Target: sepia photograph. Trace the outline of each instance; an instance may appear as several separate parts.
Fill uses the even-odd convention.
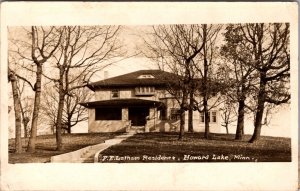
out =
[[[187,24],[140,26],[55,26],[9,27],[8,74],[10,88],[9,95],[9,163],[61,162],[222,162],[291,162],[290,118],[290,36],[289,23],[247,23],[245,24]]]
[[[255,3],[145,3],[117,3],[24,3],[14,7],[10,4],[2,5],[1,47],[1,136],[1,189],[6,190],[180,190],[295,190],[298,186],[298,34],[296,3],[264,3],[259,6]],[[31,14],[24,16],[31,9]]]

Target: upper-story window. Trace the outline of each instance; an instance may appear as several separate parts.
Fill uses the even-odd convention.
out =
[[[155,93],[155,88],[153,87],[147,86],[143,86],[145,87],[136,87],[135,90],[135,95],[154,95]]]
[[[111,93],[111,98],[119,98],[120,97],[120,93],[119,90],[115,89],[116,90],[112,90]]]

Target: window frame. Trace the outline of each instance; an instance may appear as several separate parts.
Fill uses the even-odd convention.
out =
[[[209,121],[207,122],[214,124],[218,122],[217,112],[218,113],[216,110],[212,110],[214,111],[209,111],[208,114],[208,119]],[[204,112],[201,112],[200,115],[200,123],[205,123]]]
[[[170,117],[169,115],[170,120],[171,120],[175,121],[180,120],[180,108],[170,108]],[[174,111],[175,109],[175,113]]]
[[[153,86],[139,86],[135,88],[135,95],[137,96],[141,96],[145,95],[148,96],[148,95],[150,96],[155,95],[155,87]]]
[[[215,111],[211,111],[211,119],[212,123],[217,123],[217,112]]]
[[[120,90],[118,89],[115,89],[111,90],[111,97],[112,99],[116,99],[120,98]],[[117,97],[114,97],[114,95],[115,93],[113,92],[117,92]]]
[[[122,120],[122,108],[116,107],[105,107],[103,108],[95,108],[95,116],[94,120],[97,121],[117,121]],[[106,117],[103,117],[104,116]]]

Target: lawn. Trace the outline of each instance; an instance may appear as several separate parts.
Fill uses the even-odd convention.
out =
[[[239,141],[234,141],[234,135],[218,134],[213,134],[212,140],[206,140],[203,133],[186,133],[184,139],[178,142],[178,135],[175,133],[139,133],[118,144],[111,147],[101,152],[99,158],[99,162],[291,162],[291,140],[288,138],[262,136],[260,140],[252,144],[247,142],[250,138],[249,134],[244,136],[243,140]]]
[[[23,153],[18,154],[14,153],[14,139],[9,139],[9,163],[41,163],[50,162],[50,157],[53,156],[73,151],[92,145],[98,144],[103,142],[108,139],[112,138],[121,133],[92,133],[86,134],[63,134],[62,137],[63,143],[63,147],[64,147],[62,151],[56,151],[56,144],[55,135],[45,135],[37,136],[36,147],[36,153],[27,153],[25,152],[28,142],[28,138],[23,138],[22,141],[23,149]]]

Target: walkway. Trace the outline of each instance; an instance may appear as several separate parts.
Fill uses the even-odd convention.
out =
[[[98,154],[104,150],[111,146],[119,143],[134,135],[136,133],[134,132],[129,132],[115,137],[111,139],[107,140],[103,143],[86,147],[79,150],[51,157],[51,162],[54,163],[93,163],[98,161]]]

